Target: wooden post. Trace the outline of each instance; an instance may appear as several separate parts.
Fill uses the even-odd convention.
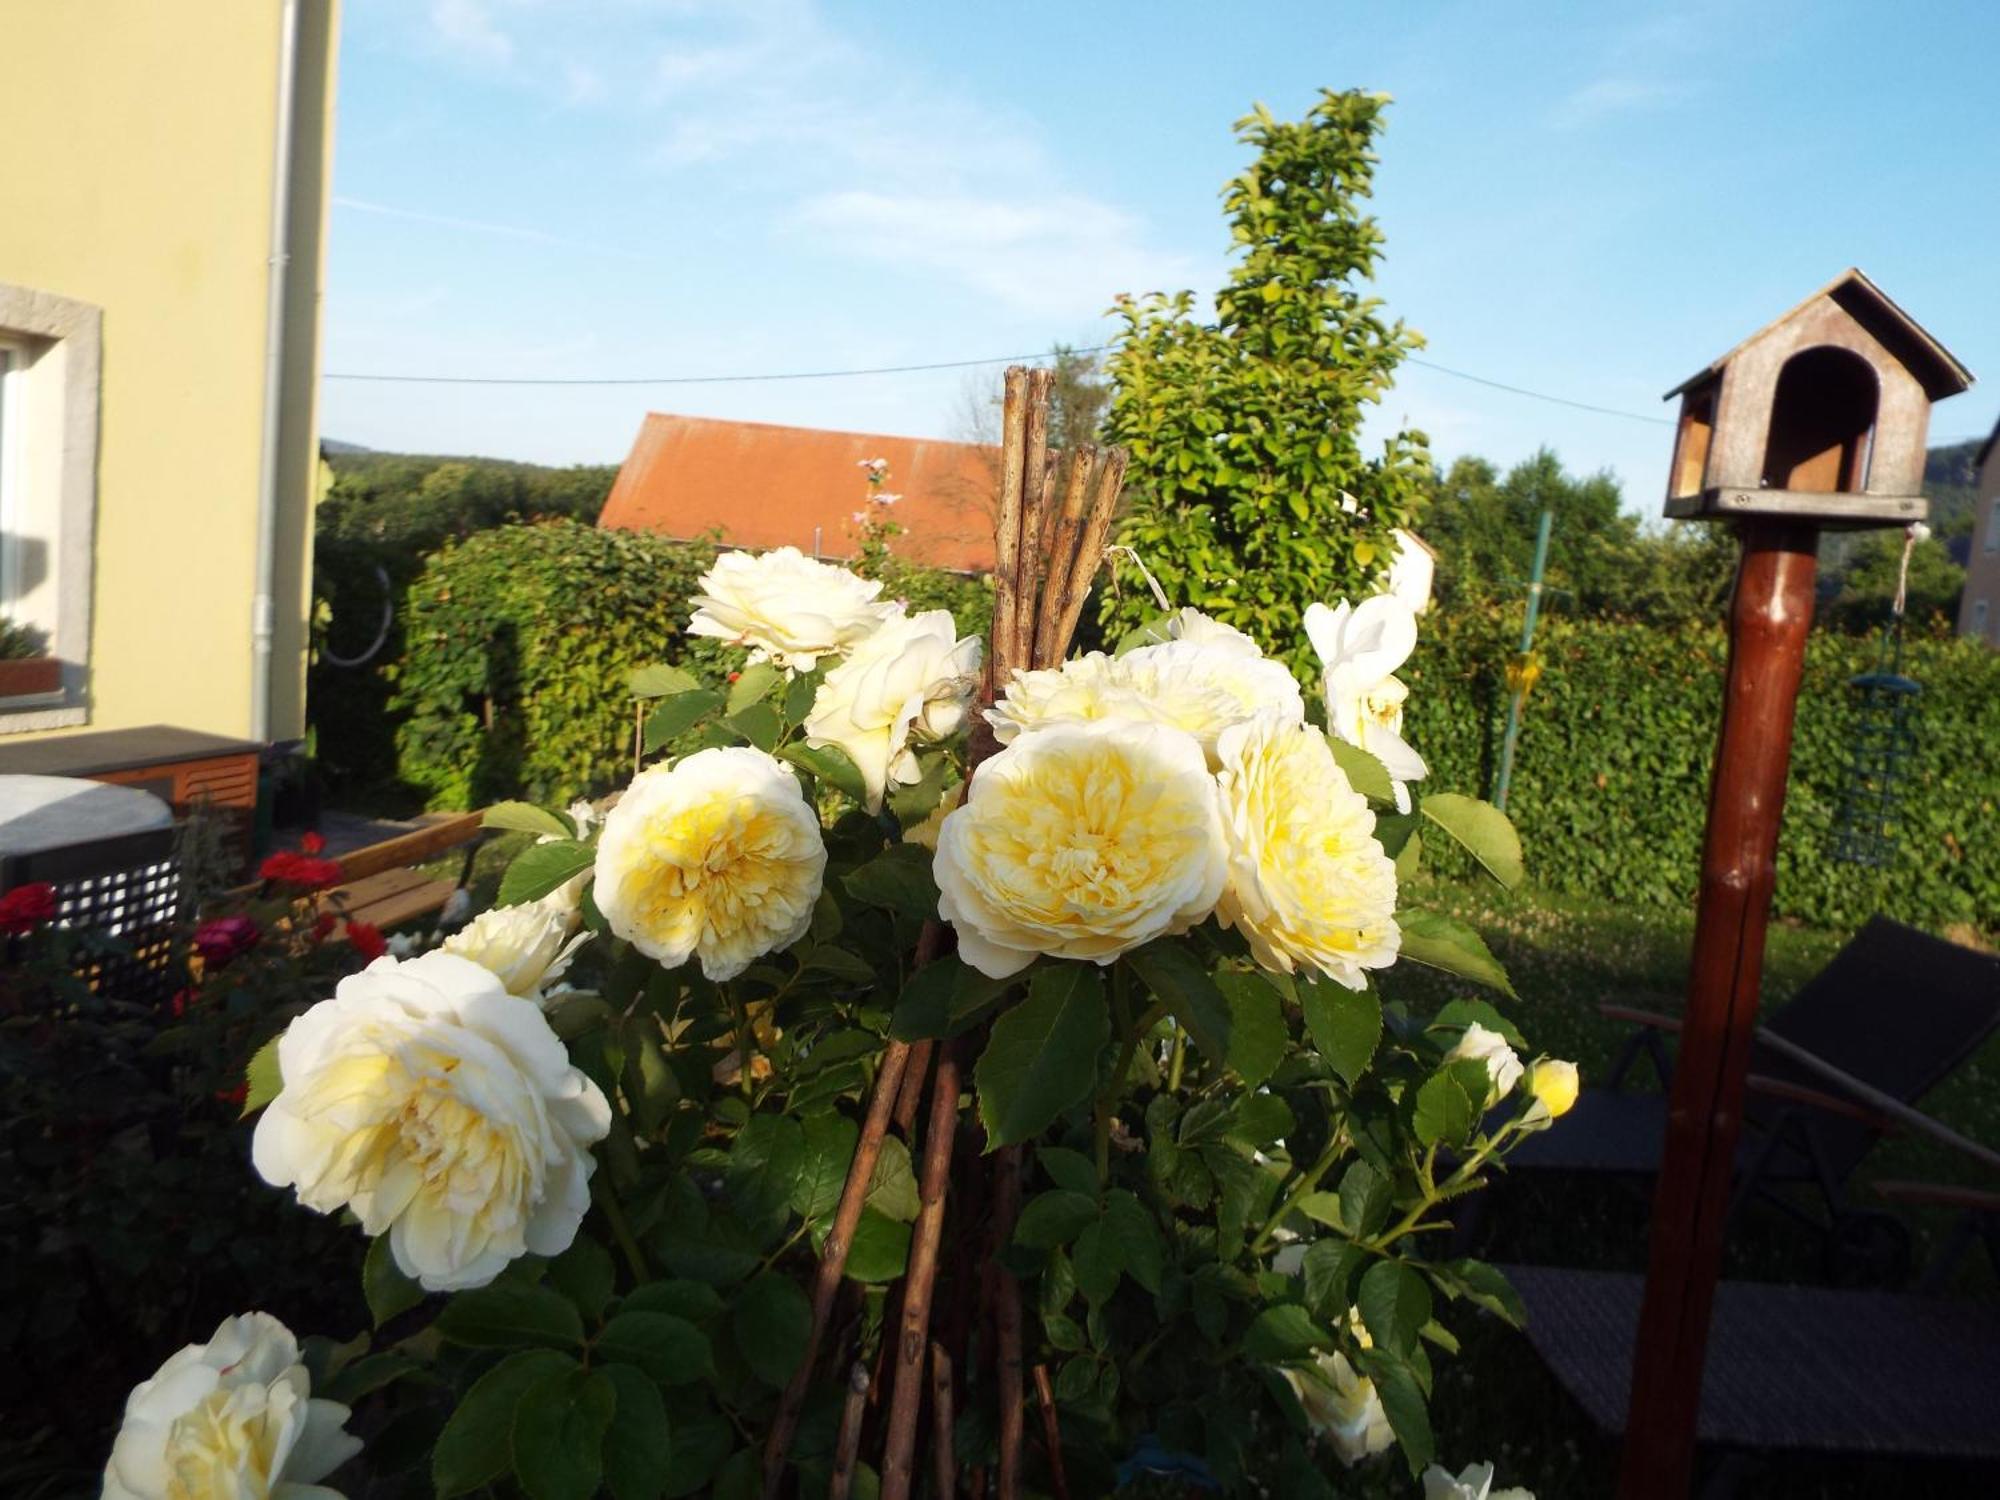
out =
[[[1701,1378],[1741,1120],[1798,694],[1812,613],[1818,527],[1814,522],[1755,516],[1742,522],[1742,554],[1733,597],[1722,721],[1712,779],[1686,1011],[1670,1097],[1665,1150],[1655,1193],[1647,1280],[1637,1340],[1618,1494],[1622,1500],[1686,1500],[1692,1485]]]

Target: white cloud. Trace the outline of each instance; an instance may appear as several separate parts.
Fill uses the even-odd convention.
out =
[[[430,224],[446,228],[564,247],[612,257],[644,262],[653,258],[625,248],[556,234],[529,227],[408,209],[343,195],[334,195],[330,200],[336,208]]]
[[[504,65],[512,59],[514,52],[513,40],[496,25],[484,0],[431,0],[430,18],[433,31],[449,48],[476,61]]]

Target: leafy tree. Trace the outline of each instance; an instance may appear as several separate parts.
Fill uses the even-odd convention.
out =
[[[1821,579],[1821,621],[1856,633],[1880,629],[1890,618],[1905,540],[1901,529],[1868,532],[1852,542],[1837,566]],[[1951,559],[1942,541],[1934,539],[1921,542],[1911,552],[1905,612],[1908,625],[1924,629],[1951,628],[1955,620],[1965,574]]]
[[[1428,467],[1423,434],[1400,431],[1372,458],[1360,448],[1361,409],[1388,390],[1399,361],[1422,341],[1367,293],[1384,237],[1362,208],[1370,192],[1386,96],[1326,90],[1303,122],[1281,123],[1261,106],[1234,127],[1258,157],[1223,193],[1238,257],[1215,301],[1215,321],[1198,320],[1192,291],[1120,299],[1115,310],[1125,323],[1107,367],[1115,385],[1106,436],[1131,450],[1130,510],[1120,530],[1174,598],[1262,636],[1272,647],[1301,641],[1305,605],[1365,591],[1391,558],[1391,530],[1411,519]],[[1142,590],[1107,591],[1102,608],[1108,634],[1137,623],[1154,610]]]

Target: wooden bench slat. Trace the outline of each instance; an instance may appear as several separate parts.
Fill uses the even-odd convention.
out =
[[[348,885],[385,871],[426,862],[451,849],[469,842],[481,833],[483,812],[473,812],[442,819],[427,827],[355,851],[339,860]]]

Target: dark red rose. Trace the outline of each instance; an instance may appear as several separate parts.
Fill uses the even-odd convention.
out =
[[[349,920],[346,926],[346,935],[349,943],[368,963],[387,954],[387,942],[379,928],[373,924]]]
[[[259,868],[259,878],[312,890],[339,884],[343,878],[343,871],[338,861],[323,859],[292,851],[281,850],[268,855]]]
[[[311,856],[319,856],[324,852],[326,845],[324,837],[316,831],[308,831],[301,838],[300,844],[304,853]]]
[[[23,934],[54,919],[57,913],[57,895],[53,885],[43,882],[37,882],[16,887],[0,896],[0,934]]]
[[[211,919],[199,925],[194,933],[193,942],[207,969],[220,969],[237,957],[254,949],[261,937],[261,930],[249,916],[238,914]]]

